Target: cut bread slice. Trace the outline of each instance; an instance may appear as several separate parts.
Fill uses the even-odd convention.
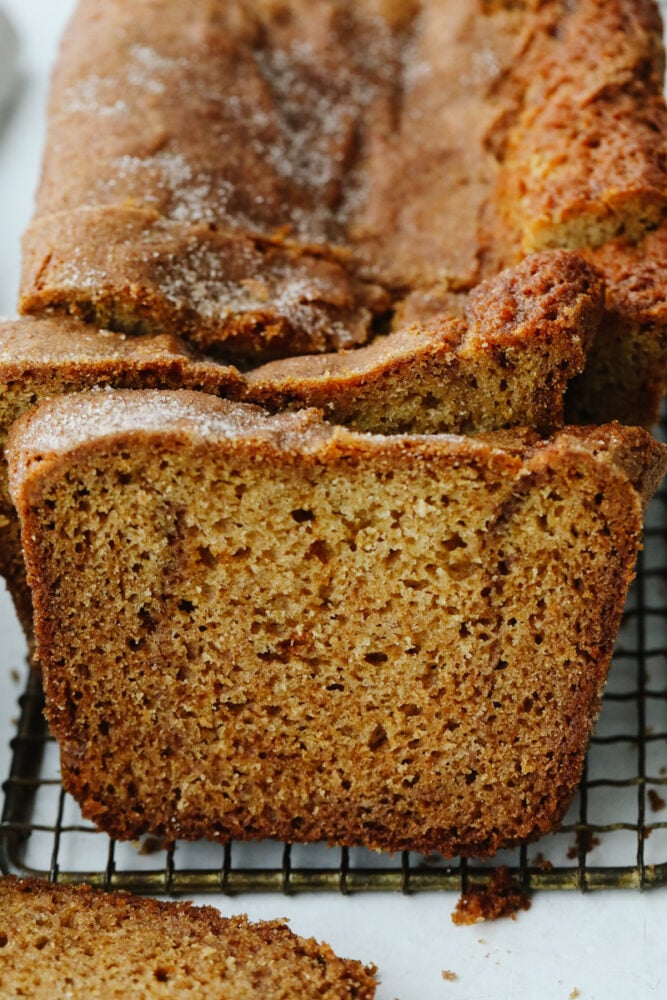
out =
[[[599,325],[604,297],[603,283],[597,271],[574,252],[536,255],[481,285],[468,298],[462,319],[446,315],[379,339],[375,345],[354,352],[290,360],[243,374],[198,354],[179,338],[166,335],[129,336],[95,329],[69,317],[37,319],[29,317],[0,323],[0,572],[6,578],[23,625],[30,635],[31,605],[26,586],[16,518],[8,493],[4,465],[4,441],[12,421],[41,398],[91,388],[189,388],[274,408],[320,406],[327,420],[377,432],[481,431],[526,424],[546,433],[563,424],[563,395],[568,381],[584,367],[586,351]]]
[[[111,997],[211,1000],[287,1000],[329,997],[333,1000],[372,1000],[376,990],[375,970],[356,961],[337,958],[329,946],[296,935],[281,921],[250,922],[243,916],[225,918],[211,906],[199,907],[186,903],[162,902],[121,892],[103,892],[84,885],[73,887],[8,876],[0,879],[0,991],[4,997],[27,997],[38,1000],[66,997],[75,1000],[106,1000]]]
[[[376,339],[373,344],[353,351],[278,360],[247,372],[244,399],[276,410],[309,406],[320,408],[328,420],[375,433],[473,433],[522,425],[547,434],[563,425],[563,399],[569,380],[584,369],[587,351],[599,328],[605,287],[598,271],[584,265],[579,254],[562,251],[535,255],[477,286],[461,303],[462,318],[444,314]]]
[[[63,782],[89,818],[116,837],[134,838],[145,832],[172,838],[319,840],[384,849],[484,855],[550,831],[558,823],[578,782],[641,536],[644,505],[666,468],[667,450],[644,431],[619,427],[569,428],[544,441],[529,432],[497,432],[479,436],[372,436],[325,424],[314,411],[276,414],[192,392],[118,390],[49,399],[13,426],[8,445],[11,490],[20,518],[50,725],[60,745]]]
[[[7,433],[13,421],[42,398],[90,388],[120,387],[139,388],[164,387],[174,389],[185,387],[223,395],[241,393],[245,381],[235,368],[197,359],[184,343],[172,336],[129,337],[88,327],[71,318],[34,319],[27,318],[0,321],[0,572],[6,581],[26,634],[30,638],[32,616],[30,596],[27,589],[17,521],[8,491],[4,450]]]

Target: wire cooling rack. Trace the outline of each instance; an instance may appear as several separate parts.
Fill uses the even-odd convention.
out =
[[[629,888],[638,890],[667,883],[667,490],[664,485],[648,511],[642,554],[623,618],[600,718],[592,739],[580,788],[559,832],[483,863],[406,853],[394,856],[322,845],[178,843],[167,847],[151,838],[132,844],[117,842],[98,832],[82,818],[77,805],[60,785],[57,747],[43,722],[40,680],[29,674],[14,740],[9,778],[4,783],[5,800],[0,829],[0,867],[5,871],[68,883],[85,881],[104,888],[123,888],[146,894],[281,892],[327,892],[452,890],[464,893],[472,883],[485,885],[499,865],[506,866],[524,890]]]

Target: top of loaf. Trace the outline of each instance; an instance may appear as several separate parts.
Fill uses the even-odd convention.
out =
[[[107,389],[47,399],[17,422],[10,432],[10,441],[21,437],[21,453],[28,464],[82,446],[100,437],[149,433],[186,437],[209,443],[216,440],[242,440],[260,445],[267,442],[279,451],[324,452],[330,443],[340,441],[374,442],[376,447],[393,449],[393,443],[408,437],[359,434],[323,422],[319,411],[310,409],[272,414],[257,406],[232,402],[189,390],[119,390]],[[433,441],[432,436],[414,436],[408,440],[423,441],[426,446]],[[508,433],[504,441],[509,442],[512,436]],[[460,440],[451,434],[451,440]]]
[[[637,241],[660,220],[667,203],[661,27],[654,0],[550,0],[544,3],[367,0],[359,4],[330,0],[247,0],[234,4],[199,0],[189,5],[185,29],[179,6],[162,0],[105,3],[81,0],[64,40],[50,103],[50,128],[35,218],[25,237],[22,310],[63,310],[130,332],[183,332],[198,345],[253,360],[354,347],[388,325],[393,314],[417,317],[506,264],[540,248],[596,246],[622,233]]]
[[[269,414],[259,407],[231,402],[191,390],[104,390],[79,393],[47,399],[17,421],[10,430],[7,446],[11,492],[29,477],[31,468],[106,438],[131,440],[133,436],[150,435],[165,442],[186,439],[208,445],[222,439],[261,453],[272,453],[284,462],[292,453],[310,457],[312,461],[328,461],[344,455],[347,459],[378,457],[385,463],[401,462],[406,453],[425,456],[444,456],[454,464],[463,461],[475,462],[475,456],[493,457],[514,473],[524,460],[536,468],[551,455],[585,453],[632,482],[645,504],[667,469],[667,447],[654,440],[648,432],[615,424],[585,428],[566,428],[545,442],[529,429],[492,432],[470,437],[454,435],[373,435],[326,424],[316,409]]]
[[[140,338],[130,337],[122,333],[87,326],[72,318],[47,316],[39,319],[27,317],[16,319],[0,318],[0,362],[3,366],[57,363],[64,362],[76,363],[84,360],[131,361],[150,356],[156,360],[177,356],[190,359],[195,356],[186,344],[173,335],[161,334]]]

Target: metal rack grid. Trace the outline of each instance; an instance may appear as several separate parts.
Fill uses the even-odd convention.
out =
[[[407,852],[393,857],[355,848],[330,848],[320,845],[178,843],[167,848],[149,838],[138,844],[117,843],[84,821],[75,803],[60,787],[57,746],[43,724],[41,683],[31,674],[22,698],[10,774],[4,785],[5,801],[0,828],[0,869],[20,875],[34,875],[65,883],[85,881],[104,888],[123,888],[146,894],[281,892],[337,892],[467,890],[471,883],[485,885],[499,865],[506,866],[524,890],[631,888],[638,889],[667,884],[667,540],[667,486],[663,486],[647,514],[644,551],[639,556],[636,579],[629,595],[598,725],[592,739],[580,788],[559,831],[534,844],[500,854],[487,863],[474,864],[464,859],[428,858]]]

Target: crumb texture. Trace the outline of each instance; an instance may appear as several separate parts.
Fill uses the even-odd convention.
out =
[[[358,350],[275,360],[246,373],[247,388],[240,398],[265,405],[273,410],[311,405],[322,409],[328,420],[377,433],[466,433],[529,425],[545,435],[563,425],[563,398],[569,381],[584,369],[586,355],[601,322],[605,286],[600,272],[586,263],[579,254],[563,251],[532,255],[517,266],[479,284],[461,303],[462,318],[445,313],[403,327]]]
[[[186,903],[164,903],[123,893],[104,893],[85,886],[65,887],[38,881],[0,878],[0,990],[3,996],[48,1000],[56,996],[82,1000],[106,1000],[111,997],[154,998],[192,998],[198,1000],[292,1000],[296,997],[371,1000],[375,995],[376,982],[373,970],[356,961],[339,959],[328,945],[297,936],[279,921],[251,923],[244,917],[223,918],[213,907],[196,907]]]
[[[121,837],[158,836],[217,839],[275,837],[289,842],[319,840],[381,848],[488,854],[502,845],[538,836],[557,823],[578,780],[640,537],[643,503],[665,466],[665,450],[642,431],[618,427],[566,430],[543,442],[527,433],[497,432],[476,437],[365,435],[323,423],[312,410],[270,416],[262,410],[191,392],[116,391],[52,398],[15,425],[8,444],[11,491],[20,515],[50,722],[61,746],[63,781],[95,823]]]

